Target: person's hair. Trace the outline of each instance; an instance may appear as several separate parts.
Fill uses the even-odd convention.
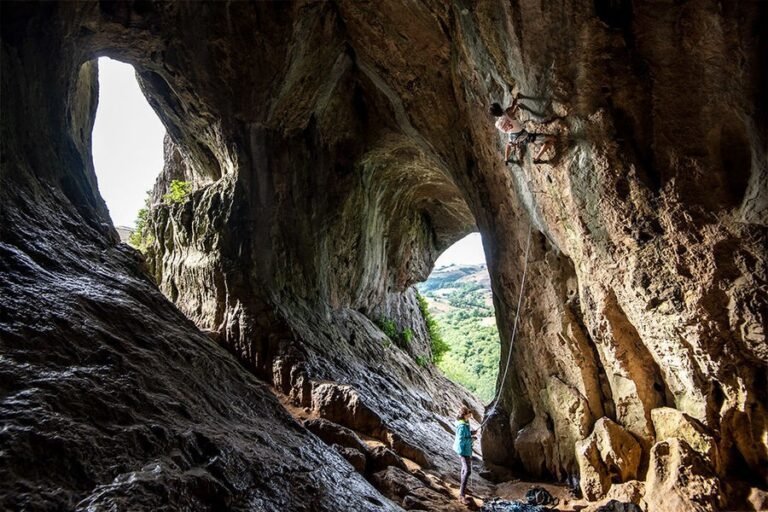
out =
[[[464,406],[463,406],[459,408],[456,418],[458,420],[464,419],[464,417],[472,412],[468,407]]]
[[[492,116],[497,117],[498,117],[502,116],[504,112],[500,104],[493,102],[489,108],[489,112]]]

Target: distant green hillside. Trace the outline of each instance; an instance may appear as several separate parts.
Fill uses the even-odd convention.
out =
[[[487,403],[493,398],[498,369],[499,353],[499,337],[495,320],[489,276],[485,265],[453,265],[433,271],[427,281],[417,286],[421,294],[427,299],[432,316],[439,324],[444,340],[450,348],[437,365],[451,380],[463,385],[475,393]]]

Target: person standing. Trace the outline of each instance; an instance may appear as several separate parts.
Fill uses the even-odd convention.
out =
[[[469,419],[471,416],[471,410],[465,406],[462,406],[457,415],[455,439],[453,449],[460,456],[462,465],[459,496],[459,500],[465,504],[469,504],[469,498],[466,497],[467,484],[471,473],[471,466],[472,446],[476,431],[470,430]]]

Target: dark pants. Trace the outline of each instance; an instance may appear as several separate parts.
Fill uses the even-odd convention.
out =
[[[461,459],[462,463],[461,478],[460,491],[459,493],[462,498],[465,494],[465,492],[468,481],[471,474],[471,457],[467,456],[462,456]]]

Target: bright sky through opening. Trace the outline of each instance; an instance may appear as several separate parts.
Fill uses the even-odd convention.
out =
[[[464,265],[467,264],[485,264],[485,255],[483,250],[482,241],[480,233],[472,233],[455,243],[442,254],[435,262],[435,268],[445,267],[454,264]]]
[[[99,101],[93,133],[92,152],[100,192],[106,203],[115,226],[134,226],[138,210],[143,207],[147,189],[151,189],[163,166],[163,140],[165,129],[141,91],[132,66],[107,58],[100,58],[98,63],[99,71]]]

